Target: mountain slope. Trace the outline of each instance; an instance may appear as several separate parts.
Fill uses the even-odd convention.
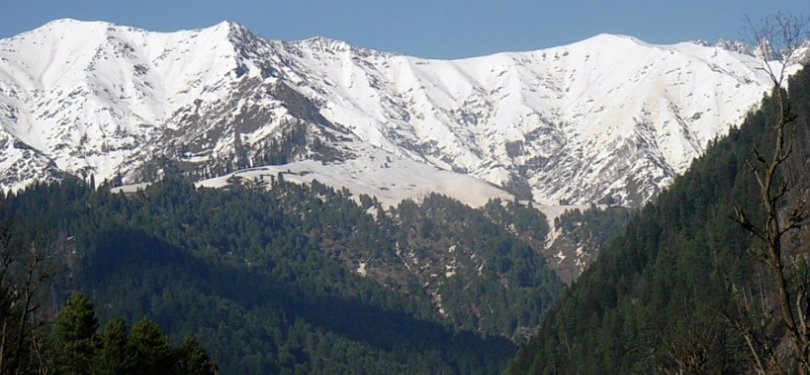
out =
[[[745,164],[754,158],[753,148],[769,156],[774,142],[773,118],[779,113],[774,100],[765,99],[762,110],[748,117],[743,126],[717,142],[683,175],[630,223],[625,234],[609,244],[555,308],[550,311],[537,334],[512,362],[511,373],[748,373],[755,367],[744,339],[729,321],[739,323],[740,327],[753,329],[758,338],[774,349],[777,360],[784,366],[791,367],[785,330],[777,322],[779,318],[769,271],[755,259],[756,250],[762,245],[730,219],[739,206],[755,222],[764,221],[757,183]],[[788,130],[787,139],[793,151],[788,161],[782,164],[778,178],[789,181],[790,191],[779,205],[786,215],[794,209],[806,211],[810,182],[806,173],[810,159],[810,130],[807,119],[810,112],[810,72],[805,69],[794,76],[790,83],[790,104],[799,117]],[[801,263],[806,260],[808,229],[806,225],[783,238],[783,254],[790,285],[802,282]],[[795,303],[804,307],[807,298],[797,293]]]
[[[168,33],[156,33],[99,22],[60,20],[0,42],[0,139],[5,141],[0,163],[14,167],[0,183],[4,189],[16,189],[41,178],[58,178],[61,173],[132,183],[153,180],[165,166],[158,160],[169,159],[197,178],[215,177],[247,167],[310,160],[341,164],[372,152],[396,160],[413,161],[481,179],[522,198],[547,204],[595,202],[638,205],[652,197],[702,151],[708,142],[737,122],[758,103],[767,82],[752,57],[718,47],[687,43],[668,46],[650,45],[627,36],[600,35],[572,45],[531,52],[501,54],[453,61],[431,60],[369,50],[322,38],[295,42],[267,41],[228,21],[206,29]]]
[[[228,189],[195,188],[189,181],[170,176],[132,195],[118,194],[73,179],[51,184],[37,184],[18,194],[0,195],[0,222],[13,223],[11,247],[23,250],[35,245],[47,253],[55,283],[43,289],[44,301],[58,301],[71,291],[80,290],[90,296],[104,321],[119,314],[132,323],[147,315],[179,338],[193,334],[210,352],[225,373],[357,373],[496,373],[515,354],[515,345],[537,328],[543,314],[566,288],[547,267],[543,256],[511,232],[546,235],[545,218],[538,211],[512,203],[493,202],[482,209],[474,209],[448,198],[432,194],[419,204],[407,200],[388,210],[366,195],[357,204],[346,190],[336,191],[319,183],[301,185],[275,180],[268,192],[260,184],[235,183]]]

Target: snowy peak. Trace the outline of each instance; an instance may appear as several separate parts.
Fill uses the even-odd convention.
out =
[[[607,195],[623,203],[645,201],[677,173],[682,172],[693,158],[701,153],[707,142],[738,121],[759,101],[767,81],[757,71],[754,59],[688,43],[669,46],[650,45],[633,38],[605,34],[572,45],[525,53],[508,53],[454,61],[429,60],[402,56],[389,59],[334,59],[307,65],[331,93],[322,97],[329,118],[348,125],[365,140],[381,147],[412,151],[419,157],[442,168],[463,171],[501,186],[515,183],[529,187],[535,198],[554,202],[576,196],[575,202],[598,201]],[[559,184],[560,164],[581,164],[565,175],[566,184]],[[644,191],[627,194],[623,185],[645,185]],[[367,118],[341,118],[341,112],[356,115],[359,110]],[[619,165],[630,156],[641,156],[631,164]],[[612,178],[626,179],[613,185]],[[316,53],[305,57],[316,61]]]
[[[585,47],[610,49],[622,44],[634,45],[636,46],[651,47],[652,45],[632,36],[619,34],[601,33],[579,42],[575,42],[567,47],[572,48],[580,48]],[[565,47],[557,47],[559,48],[566,48]]]
[[[745,55],[753,56],[753,54],[750,49],[750,48],[747,44],[737,41],[724,40],[720,39],[715,45],[715,47]]]
[[[293,43],[310,49],[328,53],[348,52],[360,49],[348,43],[341,41],[328,38],[321,36],[317,36]]]
[[[117,173],[118,165],[131,156],[131,152],[158,134],[177,109],[208,97],[216,97],[227,89],[228,84],[241,74],[236,51],[230,38],[243,29],[228,23],[197,31],[169,33],[150,33],[142,30],[99,22],[64,20],[51,23],[18,37],[0,41],[0,57],[5,64],[0,75],[10,94],[1,100],[16,113],[3,121],[3,128],[16,140],[37,150],[52,160],[61,169],[71,174],[95,174],[108,179]]]
[[[393,164],[379,161],[382,155],[403,165],[420,162],[429,168],[463,174],[540,203],[607,203],[637,205],[647,201],[701,153],[708,142],[742,120],[760,101],[769,84],[754,57],[736,52],[743,47],[726,41],[721,47],[687,43],[664,46],[649,44],[629,36],[603,34],[570,45],[529,52],[504,53],[457,60],[433,60],[375,51],[322,37],[293,42],[267,41],[234,22],[224,22],[205,29],[158,33],[100,22],[60,20],[0,42],[0,141],[0,164],[18,166],[0,180],[3,189],[21,187],[35,180],[58,173],[129,182],[147,181],[162,169],[160,160],[173,160],[183,170],[200,178],[211,178],[244,168],[310,161],[351,166],[353,172]],[[356,174],[345,186],[363,185],[363,175]],[[370,171],[368,176],[405,175]]]

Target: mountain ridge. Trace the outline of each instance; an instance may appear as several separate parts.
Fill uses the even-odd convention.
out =
[[[217,177],[244,168],[307,160],[337,162],[355,159],[367,145],[392,159],[414,161],[480,179],[522,198],[546,204],[642,204],[684,170],[710,140],[722,134],[759,103],[766,81],[754,58],[725,49],[688,43],[663,46],[645,43],[633,37],[602,34],[571,45],[526,52],[511,52],[454,60],[427,59],[366,49],[323,37],[291,42],[265,40],[230,20],[198,30],[158,33],[101,22],[60,20],[0,42],[0,121],[2,125],[0,163],[16,171],[0,181],[3,189],[15,189],[58,172],[130,184],[147,181],[157,157],[175,160],[201,178]],[[25,144],[30,149],[26,158],[14,144]]]

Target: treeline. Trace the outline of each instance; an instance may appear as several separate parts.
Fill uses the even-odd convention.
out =
[[[418,205],[406,200],[394,210],[396,241],[392,244],[406,252],[401,258],[417,281],[427,289],[455,327],[509,338],[516,342],[523,342],[539,324],[544,312],[562,293],[565,285],[547,268],[546,261],[539,249],[530,245],[529,238],[544,238],[548,232],[546,217],[536,209],[513,202],[491,201],[483,207],[475,210],[456,201],[440,195],[430,194]]]
[[[182,349],[184,337],[194,337],[224,373],[490,373],[499,371],[515,353],[515,340],[538,325],[543,313],[561,293],[563,285],[546,269],[541,255],[513,236],[503,224],[514,219],[523,231],[535,226],[545,232],[545,219],[538,211],[500,203],[476,211],[446,197],[430,196],[421,204],[407,202],[386,211],[371,197],[353,197],[345,190],[334,190],[322,185],[300,186],[275,178],[269,191],[263,181],[235,181],[228,189],[195,189],[190,182],[170,174],[165,179],[131,195],[114,194],[105,189],[94,190],[81,181],[66,180],[58,184],[33,186],[22,193],[2,197],[2,219],[13,223],[15,241],[21,244],[37,243],[51,255],[54,279],[46,291],[48,301],[65,301],[69,290],[81,290],[94,304],[100,322],[106,327],[119,315],[124,322],[137,322],[147,316],[167,332],[169,341]],[[357,270],[362,262],[366,267],[364,276]]]
[[[565,236],[576,244],[582,245],[587,249],[599,249],[613,239],[622,235],[628,224],[634,216],[634,210],[618,206],[599,207],[592,205],[584,210],[577,209],[567,210],[554,220],[554,226]]]
[[[755,223],[763,220],[757,183],[745,163],[755,157],[753,150],[768,156],[774,142],[774,121],[780,114],[774,98],[765,98],[761,111],[749,115],[744,124],[710,146],[708,151],[651,204],[647,205],[629,225],[625,234],[608,245],[557,306],[550,311],[537,334],[519,353],[509,369],[514,374],[537,373],[745,373],[754,367],[750,348],[739,329],[745,326],[733,323],[753,319],[765,325],[765,336],[756,337],[762,347],[779,348],[785,336],[774,323],[772,290],[766,286],[770,276],[749,250],[761,245],[731,219],[737,206]],[[808,117],[810,110],[810,75],[806,70],[795,75],[790,82],[790,103],[799,117],[787,131],[793,153],[780,176],[800,185],[788,193],[788,205],[806,199],[807,179],[803,179],[810,159]],[[801,257],[807,250],[801,239],[793,239],[785,256]],[[765,315],[745,316],[751,305],[764,306]],[[790,369],[786,353],[777,353]],[[800,282],[799,275],[793,275],[787,283]]]
[[[585,269],[596,260],[600,250],[611,240],[623,234],[627,225],[636,213],[635,209],[616,206],[599,207],[593,204],[586,209],[568,209],[553,220],[554,233],[535,247],[542,248],[551,268],[560,279],[569,285],[574,282]]]

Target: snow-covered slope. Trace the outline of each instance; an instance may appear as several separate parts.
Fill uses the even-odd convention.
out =
[[[438,169],[478,179],[542,203],[608,202],[635,205],[650,198],[701,153],[708,142],[742,119],[759,101],[769,85],[755,58],[724,48],[691,43],[664,46],[651,45],[626,36],[601,35],[572,45],[531,52],[501,54],[453,61],[431,60],[369,50],[322,38],[293,42],[267,41],[228,21],[203,30],[157,33],[99,22],[61,20],[0,42],[0,188],[16,189],[38,180],[70,174],[133,183],[152,179],[170,164],[205,180],[244,168],[291,163],[306,167],[315,175],[326,167],[368,170],[363,174],[320,173],[333,184],[380,192],[368,187],[388,183],[454,194],[455,188],[425,181]],[[380,163],[383,154],[394,162]]]
[[[315,180],[328,186],[345,187],[357,197],[362,194],[375,197],[385,207],[395,206],[404,199],[418,201],[432,193],[436,193],[452,197],[469,206],[477,208],[483,206],[491,199],[497,198],[509,202],[515,198],[505,191],[483,181],[467,175],[444,170],[408,159],[376,152],[369,155],[365,155],[340,163],[327,163],[311,160],[304,160],[277,166],[266,166],[241,170],[228,175],[200,181],[197,185],[207,187],[218,188],[230,185],[234,178],[241,179],[241,183],[247,184],[257,181],[268,186],[274,178],[282,178],[286,181],[298,183],[310,183]]]
[[[647,200],[675,174],[682,172],[710,140],[741,120],[760,100],[768,82],[755,59],[731,51],[689,43],[670,46],[652,46],[629,37],[601,35],[573,45],[528,53],[509,53],[455,61],[439,61],[373,53],[322,39],[304,42],[296,49],[307,74],[300,90],[325,102],[324,116],[347,126],[368,142],[390,150],[399,150],[438,166],[470,174],[525,195],[529,189],[537,201],[581,203],[596,201],[635,203]]]

